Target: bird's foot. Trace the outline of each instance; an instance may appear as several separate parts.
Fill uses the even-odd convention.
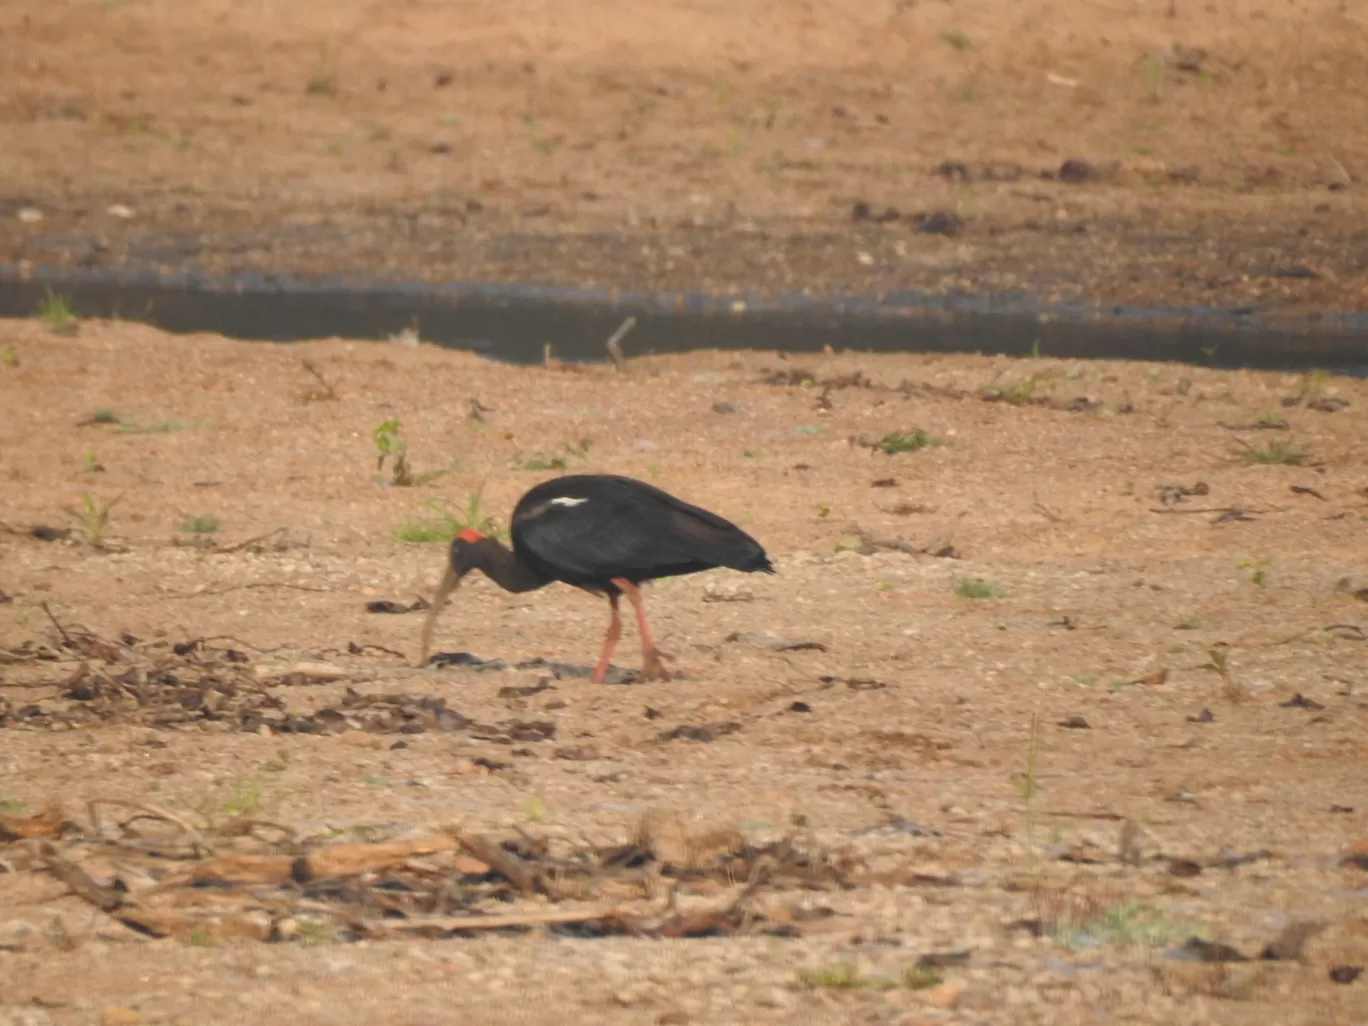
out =
[[[669,654],[657,649],[651,649],[645,656],[641,673],[641,680],[646,681],[651,680],[666,681],[670,680],[670,675],[662,660],[674,658]]]

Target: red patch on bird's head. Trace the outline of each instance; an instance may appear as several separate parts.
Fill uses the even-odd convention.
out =
[[[456,536],[456,538],[468,543],[475,543],[480,541],[487,536],[472,528],[466,528],[459,532]]]

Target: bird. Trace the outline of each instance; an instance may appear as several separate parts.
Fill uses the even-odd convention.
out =
[[[724,567],[743,572],[776,572],[763,546],[739,527],[717,515],[634,478],[605,474],[575,474],[556,477],[530,488],[515,505],[510,522],[511,549],[496,537],[469,526],[456,534],[449,547],[447,565],[423,624],[419,667],[428,664],[435,621],[449,595],[471,571],[479,570],[506,591],[523,594],[558,581],[609,600],[611,617],[591,682],[602,683],[621,635],[620,598],[625,595],[635,611],[643,658],[641,680],[669,680],[661,658],[671,658],[656,647],[646,616],[641,585],[648,581]]]

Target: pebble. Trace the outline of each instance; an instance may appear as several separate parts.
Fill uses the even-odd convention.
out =
[[[25,207],[18,210],[16,216],[21,223],[30,224],[39,222],[43,220],[44,216],[43,212],[37,208],[29,207]]]
[[[112,1005],[107,1005],[100,1011],[100,1020],[101,1026],[134,1026],[142,1021],[140,1015],[137,1011],[122,1006]]]

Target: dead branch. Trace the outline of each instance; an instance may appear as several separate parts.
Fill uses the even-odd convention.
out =
[[[613,361],[616,369],[620,373],[626,373],[626,364],[620,343],[636,325],[636,316],[629,316],[605,343],[605,347]]]

